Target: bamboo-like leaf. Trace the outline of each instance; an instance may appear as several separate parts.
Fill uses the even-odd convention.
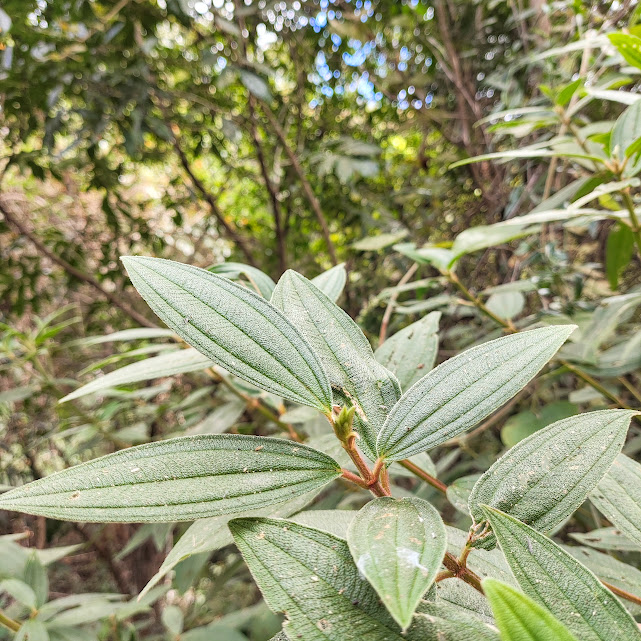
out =
[[[141,257],[123,257],[123,261],[135,287],[160,318],[180,336],[203,354],[235,375],[263,389],[295,402],[313,407],[327,413],[331,411],[332,400],[330,386],[320,361],[300,332],[272,305],[258,294],[221,276],[199,268],[167,260]]]
[[[625,537],[641,548],[641,464],[620,453],[612,466],[590,495],[590,500]]]
[[[430,503],[418,498],[396,499],[389,497],[381,497],[370,502],[358,512],[348,529],[347,538],[350,550],[357,566],[377,592],[388,610],[404,630],[410,625],[415,610],[423,595],[433,582],[440,567],[447,545],[446,531],[440,515]]]
[[[453,169],[464,165],[491,160],[501,160],[505,161],[517,159],[542,158],[562,157],[567,158],[573,158],[589,160],[599,163],[603,162],[602,158],[590,154],[556,151],[545,149],[520,149],[501,152],[490,153],[463,159],[450,165],[448,169]]]
[[[400,397],[400,387],[395,375],[377,362],[368,341],[354,321],[313,284],[298,273],[288,270],[279,280],[272,298],[273,303],[282,310],[291,323],[299,327],[319,357],[332,385],[335,401],[356,406],[357,417],[355,428],[361,435],[360,445],[368,457],[375,458],[376,434],[383,424],[390,409]]]
[[[226,514],[235,514],[266,505],[282,502],[325,485],[341,473],[338,464],[328,456],[307,446],[280,439],[237,435],[203,435],[156,442],[126,449],[68,469],[0,495],[0,508],[66,520],[97,522],[154,522],[185,521]]]
[[[61,399],[60,403],[65,402],[122,385],[206,369],[213,366],[214,362],[193,348],[188,348],[134,362],[95,379],[75,390]]]
[[[524,593],[539,604],[545,607],[581,641],[640,641],[641,634],[635,622],[616,597],[606,589],[592,572],[551,540],[513,517],[489,507],[484,510],[515,577]]]
[[[553,356],[576,326],[552,326],[503,337],[469,349],[443,363],[430,372],[409,389],[392,409],[377,439],[378,454],[390,460],[398,460],[432,448],[474,426],[506,402],[525,386]]]
[[[421,319],[396,333],[386,340],[375,352],[376,360],[396,375],[402,390],[407,390],[433,368],[438,350],[438,331],[441,312],[431,312]]]
[[[483,583],[483,588],[492,608],[502,641],[578,641],[574,635],[548,611],[514,588],[495,579],[486,579]]]
[[[425,641],[425,631],[418,619],[404,635],[381,603],[376,592],[360,575],[345,541],[330,534],[289,521],[258,518],[232,520],[229,525],[236,542],[270,608],[276,612],[285,612],[287,619],[284,629],[288,638],[309,641],[344,641],[348,639],[363,641]]]
[[[518,443],[488,469],[474,486],[469,499],[470,512],[477,522],[483,521],[484,512],[479,505],[485,504],[510,514],[540,531],[549,533],[577,509],[604,476],[621,450],[634,411],[622,410],[603,410],[570,417],[551,424]]]
[[[339,264],[320,274],[310,281],[330,298],[334,303],[339,298],[345,286],[347,278],[347,274],[345,269],[344,264]]]

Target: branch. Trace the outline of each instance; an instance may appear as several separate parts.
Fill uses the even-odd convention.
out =
[[[280,124],[269,107],[264,101],[260,101],[261,108],[272,126],[288,156],[291,163],[300,180],[307,199],[319,222],[330,256],[333,265],[338,264],[335,248],[331,240],[329,228],[327,221],[322,211],[320,203],[315,195],[309,182],[295,153],[287,141],[286,136]]]
[[[113,293],[108,291],[92,276],[81,271],[53,252],[17,219],[1,201],[0,204],[0,211],[4,216],[6,221],[17,229],[21,235],[30,240],[42,254],[61,267],[68,273],[79,280],[88,284],[99,292],[107,300],[126,314],[140,325],[152,328],[157,326],[157,325],[135,310],[122,300],[121,294]]]

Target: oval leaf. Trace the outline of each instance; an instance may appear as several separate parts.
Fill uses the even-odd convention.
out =
[[[590,495],[590,500],[622,534],[635,544],[641,547],[641,465],[623,454],[619,454],[609,471]]]
[[[438,350],[439,339],[438,334],[441,312],[432,312],[421,319],[396,333],[386,340],[375,352],[376,360],[396,375],[403,390],[407,390],[433,368]]]
[[[351,553],[357,566],[377,592],[388,610],[403,629],[408,627],[421,598],[433,582],[440,567],[447,545],[446,531],[440,515],[431,504],[419,498],[397,499],[382,496],[370,502],[358,512],[347,531],[347,539]]]
[[[630,421],[635,412],[626,410],[603,410],[570,417],[554,423],[519,442],[487,470],[474,486],[469,499],[470,513],[477,522],[483,520],[484,514],[480,505],[485,504],[510,514],[540,531],[550,532],[574,512],[579,507],[609,469],[623,445]]]
[[[640,641],[641,635],[635,622],[615,596],[605,588],[594,574],[551,540],[513,517],[489,507],[484,510],[509,565],[522,590],[533,600],[546,608],[582,641]]]
[[[483,583],[483,588],[493,610],[496,623],[503,641],[568,641],[577,641],[576,637],[561,623],[546,610],[521,593],[510,586],[494,579],[486,579]]]
[[[432,448],[472,427],[504,404],[526,385],[553,356],[576,326],[552,326],[503,337],[469,349],[443,363],[429,373],[407,391],[393,408],[378,437],[378,454],[390,460],[398,460]]]
[[[183,437],[132,447],[68,469],[0,495],[0,508],[66,520],[94,522],[154,522],[187,521],[226,514],[235,514],[266,505],[282,502],[325,485],[340,474],[340,468],[332,458],[312,448],[281,439],[235,435],[205,435],[192,437]]]
[[[310,281],[331,299],[334,303],[339,298],[345,286],[347,278],[347,274],[345,269],[344,264],[339,264],[320,274]]]
[[[234,262],[227,262],[216,265],[210,266],[207,271],[224,276],[232,280],[237,280],[241,275],[247,280],[250,287],[264,298],[268,300],[271,298],[275,285],[274,281],[266,274],[260,270],[252,266]]]
[[[282,310],[287,318],[301,330],[319,357],[331,383],[336,402],[356,407],[355,431],[361,434],[360,446],[369,458],[375,458],[376,434],[383,424],[390,409],[400,397],[400,386],[394,375],[376,361],[370,345],[360,329],[348,315],[307,279],[289,269],[279,280],[272,298],[275,305]]]
[[[320,361],[300,332],[277,309],[258,294],[221,276],[196,267],[162,259],[139,257],[122,257],[123,262],[135,287],[157,315],[183,339],[203,354],[235,375],[263,389],[292,401],[313,407],[327,413],[331,411],[332,400],[330,386]]]

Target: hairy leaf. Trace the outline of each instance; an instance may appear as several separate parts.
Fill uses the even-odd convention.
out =
[[[377,592],[388,610],[404,630],[410,625],[415,610],[422,596],[433,582],[440,567],[447,544],[445,527],[439,514],[431,504],[418,498],[395,499],[387,496],[372,500],[359,511],[349,527],[347,537],[350,550],[357,566]]]
[[[488,469],[474,486],[469,499],[470,512],[477,522],[482,521],[484,513],[480,505],[485,504],[510,514],[544,532],[550,532],[574,512],[584,501],[613,463],[623,445],[630,421],[635,412],[626,410],[604,410],[570,417],[549,425],[518,443]]]
[[[239,276],[244,276],[253,290],[267,300],[271,298],[275,285],[274,281],[267,274],[256,268],[245,264],[233,262],[225,262],[217,265],[209,266],[208,271],[221,275],[233,280],[237,280]]]
[[[390,409],[400,397],[400,386],[394,375],[377,362],[368,341],[354,321],[313,284],[298,273],[288,270],[279,280],[272,298],[275,305],[282,310],[287,318],[302,331],[318,355],[331,383],[335,400],[356,407],[357,418],[355,428],[361,435],[360,445],[367,456],[375,459],[376,435],[383,424]]]
[[[179,374],[202,370],[213,366],[214,362],[193,348],[175,351],[132,363],[93,380],[70,393],[61,399],[61,403],[123,385]]]
[[[202,435],[155,442],[123,450],[54,474],[11,491],[0,496],[0,509],[13,510],[67,520],[98,522],[145,522],[186,521],[218,515],[238,513],[272,503],[279,503],[325,485],[340,474],[340,468],[333,459],[312,448],[281,439],[235,435]]]
[[[503,641],[568,641],[578,641],[574,635],[548,611],[517,590],[510,586],[494,579],[486,579],[483,583],[483,588],[492,608]]]
[[[552,326],[503,337],[469,349],[443,363],[430,372],[406,392],[392,410],[378,437],[378,454],[390,460],[397,460],[432,448],[474,426],[506,402],[525,386],[552,357],[573,330],[575,326]]]
[[[485,512],[513,573],[525,594],[546,608],[582,641],[640,641],[641,635],[636,624],[617,598],[603,586],[594,574],[552,541],[529,526],[522,523],[513,517],[488,507]]]
[[[339,264],[320,274],[310,281],[331,299],[334,303],[339,298],[345,286],[347,278],[347,274],[345,269],[344,264]]]
[[[414,618],[422,623],[426,633],[425,639],[437,641],[499,641],[498,634],[483,620],[443,601],[435,602],[422,602]]]
[[[421,319],[396,333],[386,340],[375,352],[376,360],[396,375],[402,390],[407,390],[433,368],[438,350],[438,329],[441,312],[432,312]]]
[[[330,411],[332,402],[330,386],[320,361],[300,332],[272,305],[258,294],[223,277],[195,267],[161,259],[138,257],[122,257],[134,285],[159,317],[180,336],[203,354],[235,375],[259,387],[289,400],[314,407],[326,413]]]
[[[620,453],[616,460],[605,476],[590,495],[590,500],[623,535],[641,548],[641,464]]]

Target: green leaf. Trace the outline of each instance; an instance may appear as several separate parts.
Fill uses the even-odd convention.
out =
[[[420,264],[429,264],[433,266],[442,273],[447,273],[451,263],[455,262],[455,254],[450,250],[445,248],[434,246],[428,246],[417,248],[414,243],[402,243],[394,246],[395,250]]]
[[[612,130],[610,140],[610,152],[611,156],[621,162],[628,157],[628,150],[641,136],[641,102],[637,102],[629,106],[618,118]]]
[[[637,552],[641,551],[641,546],[627,538],[621,531],[613,527],[603,527],[586,533],[580,532],[570,532],[569,536],[580,543],[597,549],[617,551],[630,551]]]
[[[513,224],[509,225],[492,225],[472,227],[465,230],[458,235],[455,239],[451,250],[453,254],[453,258],[452,263],[459,259],[461,256],[491,247],[501,245],[512,240],[517,239],[530,234],[537,229],[530,226]]]
[[[298,273],[288,270],[279,280],[272,299],[275,305],[281,309],[290,322],[300,328],[319,358],[332,386],[335,402],[348,406],[355,405],[357,418],[354,423],[355,431],[359,432],[361,437],[359,444],[367,456],[374,458],[377,432],[383,424],[390,409],[400,397],[400,386],[395,376],[375,359],[370,344],[354,321],[313,284]]]
[[[59,402],[62,403],[119,386],[164,377],[206,369],[215,365],[213,361],[202,354],[197,349],[189,348],[183,350],[175,351],[132,363],[95,379],[84,385],[62,398]]]
[[[613,33],[608,35],[609,40],[617,49],[626,62],[636,67],[641,69],[641,38],[636,36],[622,33]]]
[[[72,342],[73,344],[86,345],[86,346],[110,342],[131,341],[155,338],[162,338],[175,336],[174,332],[170,330],[162,328],[144,328],[135,328],[119,331],[104,335],[98,336],[92,336]]]
[[[183,630],[184,622],[184,617],[181,609],[177,606],[173,605],[169,605],[164,608],[161,615],[161,620],[163,625],[169,634],[173,637],[179,637]]]
[[[460,512],[469,516],[469,508],[468,506],[469,496],[474,486],[480,477],[479,473],[474,475],[463,476],[458,478],[447,487],[446,496],[449,502]]]
[[[24,579],[26,583],[30,585],[33,590],[36,597],[36,607],[39,608],[45,604],[48,598],[49,592],[49,582],[47,572],[36,554],[31,554],[25,566],[24,573]]]
[[[42,622],[35,620],[26,620],[14,637],[14,641],[49,641],[49,634]]]
[[[373,500],[359,511],[348,529],[347,538],[349,548],[358,568],[364,575],[379,595],[385,606],[402,628],[408,629],[421,598],[433,582],[440,567],[447,545],[446,531],[440,515],[430,503],[418,498],[396,499],[389,497],[382,497]]]
[[[486,579],[483,583],[483,589],[490,603],[503,641],[567,641],[577,641],[576,637],[548,611],[512,587],[494,579]]]
[[[529,410],[516,414],[508,419],[501,431],[501,438],[504,444],[508,447],[512,447],[522,440],[555,421],[578,414],[578,408],[575,404],[565,401],[557,401],[545,406],[539,411],[538,416],[533,412]]]
[[[529,526],[506,514],[488,507],[485,512],[508,563],[522,590],[533,600],[546,608],[582,641],[639,641],[641,635],[635,622],[616,597],[604,587],[594,574],[552,541]]]
[[[499,318],[510,320],[519,315],[524,309],[526,301],[525,297],[521,292],[515,291],[506,291],[492,294],[488,299],[485,306]]]
[[[344,510],[336,509],[334,510],[306,510],[301,512],[290,518],[295,522],[308,527],[312,527],[345,539],[347,538],[348,529],[358,512],[354,510]]]
[[[427,601],[421,603],[414,619],[422,622],[426,634],[424,638],[428,640],[441,641],[499,641],[498,635],[486,622],[470,613],[464,611],[443,601],[431,602]]]
[[[560,90],[556,96],[555,103],[560,106],[565,107],[569,103],[576,91],[580,86],[584,80],[581,78],[577,78],[576,80],[567,84]]]
[[[641,548],[641,465],[627,456],[620,454],[610,469],[590,495],[590,500],[623,535]]]
[[[463,159],[449,165],[449,169],[453,169],[464,165],[491,160],[508,160],[521,159],[562,157],[590,160],[600,164],[603,163],[603,159],[598,156],[582,153],[577,153],[539,149],[521,149],[519,150],[513,150],[502,152],[490,153]]]
[[[0,593],[6,593],[14,600],[30,609],[34,609],[37,608],[37,599],[34,590],[26,583],[20,580],[11,578],[0,581]]]
[[[269,607],[276,612],[285,612],[287,619],[284,628],[289,638],[307,641],[340,641],[356,638],[360,641],[425,641],[425,629],[419,617],[404,635],[381,603],[377,594],[367,581],[363,579],[351,557],[347,542],[330,534],[289,521],[258,518],[232,520],[229,525],[236,542]]]
[[[402,390],[408,389],[433,368],[437,356],[439,339],[438,334],[441,312],[432,312],[418,321],[404,328],[387,339],[375,352],[375,357],[378,362],[396,375]]]
[[[526,385],[552,357],[576,326],[550,326],[500,338],[469,349],[443,363],[430,372],[406,392],[392,410],[378,437],[378,454],[390,460],[398,460],[432,448],[472,427],[504,404]]]
[[[328,414],[331,410],[332,398],[329,383],[318,358],[300,332],[272,305],[254,292],[223,277],[195,267],[161,259],[137,257],[122,257],[134,285],[159,317],[180,336],[206,356],[235,375],[259,387],[289,400],[316,408]]]
[[[486,471],[473,488],[469,501],[470,512],[477,523],[483,520],[484,512],[480,505],[488,505],[507,513],[543,532],[550,532],[578,508],[603,477],[621,450],[634,412],[627,410],[603,410],[570,417],[551,424],[518,443]]]
[[[274,281],[266,274],[260,270],[252,266],[234,262],[226,262],[211,266],[206,270],[221,275],[233,280],[238,280],[240,276],[244,276],[248,282],[249,286],[266,300],[270,300],[272,294],[275,287]]]
[[[282,439],[235,435],[205,435],[192,437],[183,437],[132,447],[68,469],[0,495],[0,508],[67,520],[95,522],[152,522],[185,521],[219,515],[237,513],[262,506],[281,502],[323,486],[340,475],[340,468],[333,459],[312,448]]]
[[[330,298],[334,303],[339,298],[345,286],[347,279],[347,275],[344,264],[339,264],[320,274],[310,281]]]
[[[622,223],[617,223],[611,230],[608,235],[606,246],[606,275],[611,289],[615,291],[618,287],[619,277],[623,269],[629,264],[633,254],[634,246],[634,236],[632,230],[626,225]]]
[[[408,231],[400,231],[402,232],[390,233],[383,233],[376,236],[372,236],[364,238],[352,244],[352,248],[361,251],[376,251],[381,250],[403,239],[408,235]]]

